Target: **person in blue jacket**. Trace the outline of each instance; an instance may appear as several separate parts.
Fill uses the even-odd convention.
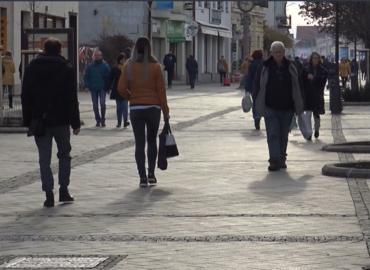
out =
[[[261,64],[262,64],[263,60],[263,54],[262,50],[255,50],[251,55],[252,60],[250,62],[248,72],[248,76],[245,85],[245,91],[250,93],[252,95],[254,83],[254,80],[258,69]],[[255,128],[256,130],[260,130],[260,123],[261,117],[259,117],[256,113],[254,102],[253,101],[253,105],[252,110]]]
[[[94,55],[95,57],[94,61],[87,67],[84,79],[84,83],[85,93],[90,91],[93,105],[93,109],[95,116],[96,123],[96,127],[105,127],[106,99],[106,86],[108,78],[110,72],[110,68],[108,64],[104,60],[101,51],[96,51]],[[99,100],[100,98],[101,116],[100,115],[98,106]]]

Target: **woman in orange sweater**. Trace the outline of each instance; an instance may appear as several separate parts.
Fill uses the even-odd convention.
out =
[[[147,187],[149,182],[151,184],[156,184],[157,180],[155,176],[155,168],[157,156],[157,139],[161,113],[161,109],[165,119],[169,119],[169,110],[167,102],[166,90],[161,65],[152,54],[152,48],[149,39],[145,37],[139,37],[133,49],[131,57],[124,66],[122,72],[118,85],[118,91],[121,96],[130,101],[130,117],[135,139],[135,157],[140,178],[139,187]],[[145,144],[147,140],[148,146],[147,152],[148,158],[148,176],[146,173],[145,164],[146,160],[145,151]],[[145,131],[147,129],[147,136]]]

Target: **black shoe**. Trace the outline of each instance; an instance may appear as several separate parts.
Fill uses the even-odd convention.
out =
[[[157,180],[154,174],[150,173],[148,175],[148,180],[149,184],[157,184]]]
[[[140,180],[139,187],[148,187],[148,181],[147,177],[141,177]]]
[[[121,126],[121,123],[119,123],[115,126],[118,128],[122,127]]]
[[[280,164],[280,169],[287,169],[287,166],[285,161],[281,161]]]
[[[312,140],[312,135],[311,135],[305,140],[310,141]]]
[[[280,169],[280,163],[277,161],[272,161],[268,167],[268,170],[271,171],[279,171]]]
[[[96,127],[100,127],[101,125],[98,121],[96,124]]]
[[[316,139],[317,138],[319,137],[319,131],[315,131],[314,135]]]
[[[72,202],[74,201],[74,197],[70,194],[68,188],[60,188],[59,193],[59,202],[63,202],[65,203]]]
[[[260,130],[260,119],[255,119],[254,122],[255,128],[256,130]]]
[[[43,207],[53,207],[55,206],[54,193],[52,192],[48,193],[50,192],[46,193],[46,200],[45,200],[43,205],[45,206]]]
[[[105,120],[102,120],[101,125],[102,127],[106,127]]]
[[[126,121],[124,124],[124,128],[128,127],[130,124],[130,122]]]

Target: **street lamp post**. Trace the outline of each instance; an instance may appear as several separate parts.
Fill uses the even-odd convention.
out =
[[[331,84],[330,91],[330,109],[332,114],[340,114],[342,111],[341,90],[339,86],[339,33],[339,2],[335,2],[335,19],[336,23],[335,40],[335,63],[336,71],[335,69],[336,74],[335,79],[334,86],[333,88]]]

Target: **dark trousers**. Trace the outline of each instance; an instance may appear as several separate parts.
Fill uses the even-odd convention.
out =
[[[226,72],[220,72],[220,83],[223,84],[223,80],[226,76]]]
[[[157,156],[157,139],[159,126],[160,122],[161,110],[153,107],[154,108],[140,109],[136,109],[130,110],[130,115],[135,141],[135,157],[137,165],[138,172],[140,177],[146,177],[146,173],[145,164],[146,160],[145,151],[146,141],[148,144],[147,150],[148,162],[148,169],[149,173],[154,173],[155,169],[156,162]]]
[[[172,86],[172,80],[174,72],[174,71],[173,67],[172,69],[167,69],[167,80],[168,86]]]
[[[196,74],[190,74],[189,72],[189,82],[191,87],[194,88],[196,79]]]
[[[58,152],[57,156],[59,160],[59,171],[58,176],[59,182],[58,182],[61,187],[68,187],[70,182],[71,164],[71,158],[70,154],[71,150],[70,137],[70,126],[57,126],[55,127],[46,127],[45,134],[40,137],[35,136],[35,141],[38,149],[39,155],[39,160],[40,170],[42,185],[42,190],[46,192],[51,192],[54,188],[54,180],[52,171],[50,166],[51,164],[53,138],[57,145]]]
[[[344,87],[345,87],[348,81],[348,77],[341,77],[342,85]]]
[[[289,131],[291,123],[293,118],[294,112],[293,110],[289,111],[277,111],[270,108],[266,108],[265,123],[267,136],[267,140],[269,152],[270,162],[278,162],[285,161],[286,159]]]

